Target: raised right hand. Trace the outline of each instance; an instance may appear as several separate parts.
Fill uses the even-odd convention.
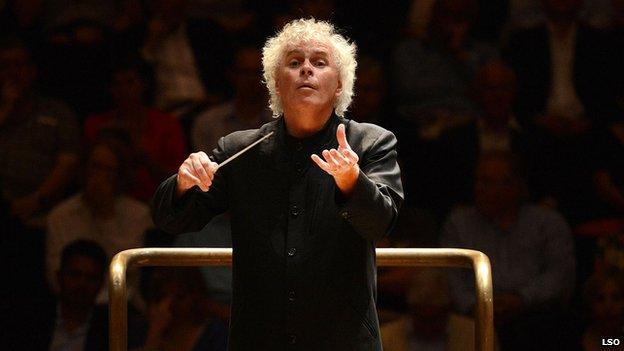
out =
[[[204,192],[208,191],[211,185],[216,171],[218,167],[217,163],[211,161],[208,156],[203,152],[201,151],[196,153],[192,153],[182,164],[179,168],[177,175],[177,195],[180,196],[189,189],[194,186],[198,186]]]

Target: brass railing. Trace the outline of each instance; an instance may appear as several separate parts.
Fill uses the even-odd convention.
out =
[[[132,266],[189,266],[230,265],[232,260],[232,249],[203,248],[142,248],[122,251],[115,256],[111,262],[109,274],[110,351],[127,351],[127,298],[126,275],[127,269]],[[382,266],[398,266],[459,267],[473,268],[475,278],[476,296],[475,317],[475,350],[484,351],[493,351],[493,312],[491,268],[488,256],[478,251],[463,249],[409,249],[377,249],[377,265]]]

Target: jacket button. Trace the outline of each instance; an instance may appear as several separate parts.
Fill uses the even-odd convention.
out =
[[[290,247],[292,248],[289,248],[287,252],[288,256],[292,257],[296,254],[296,250],[297,251],[295,247]]]
[[[296,344],[297,342],[297,336],[293,334],[289,334],[288,337],[288,343],[292,345]]]
[[[297,217],[302,211],[298,206],[294,205],[291,209],[291,216],[293,217]]]
[[[294,290],[290,290],[288,293],[288,299],[291,303],[292,302],[295,300],[295,292]]]
[[[344,219],[348,219],[349,217],[349,213],[347,211],[343,211],[341,214],[341,215]]]

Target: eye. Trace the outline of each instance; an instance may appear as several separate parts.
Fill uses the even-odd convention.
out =
[[[287,67],[295,68],[299,66],[300,64],[299,60],[293,59],[294,60],[290,60],[287,65],[289,66]]]
[[[321,59],[314,61],[314,65],[317,67],[323,67],[327,66],[327,62],[325,60]]]

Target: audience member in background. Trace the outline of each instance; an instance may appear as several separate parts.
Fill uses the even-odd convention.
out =
[[[624,333],[624,272],[620,271],[608,271],[600,274],[595,274],[587,281],[583,292],[586,321],[585,329],[582,335],[582,349],[585,351],[595,351],[608,349],[610,346],[604,346],[602,341],[606,338],[621,338]]]
[[[1,274],[7,282],[0,290],[0,309],[14,302],[32,298],[43,291],[44,277],[44,240],[45,214],[53,204],[63,197],[73,179],[78,161],[79,129],[73,114],[68,107],[61,103],[41,96],[34,86],[37,70],[25,45],[19,39],[10,38],[0,41],[0,226],[2,230],[0,237],[0,260]],[[4,318],[6,314],[0,313]]]
[[[224,266],[206,266],[200,268],[206,286],[207,292],[210,302],[208,305],[209,309],[213,315],[217,316],[226,323],[229,319],[230,315],[230,307],[232,300],[232,268]],[[231,225],[229,212],[214,217],[201,231],[181,234],[175,237],[174,247],[232,248]]]
[[[78,239],[88,239],[98,243],[111,258],[117,253],[125,249],[141,247],[145,231],[153,225],[146,205],[123,194],[126,166],[124,150],[110,140],[104,140],[95,144],[88,154],[82,176],[83,182],[82,191],[53,208],[48,218],[48,227],[46,251],[47,275],[52,286],[58,288],[55,283],[55,273],[58,269],[59,259],[63,248],[69,243]],[[136,278],[131,273],[129,284],[130,290],[138,288]],[[104,291],[101,300],[106,301]],[[131,290],[130,297],[134,297]]]
[[[165,268],[154,271],[151,276],[147,298],[149,323],[144,350],[179,351],[225,351],[227,342],[227,327],[209,312],[210,301],[201,275],[196,268]]]
[[[156,75],[156,106],[181,117],[204,103],[213,104],[221,100],[227,92],[227,87],[223,84],[226,80],[224,72],[229,60],[228,42],[224,32],[219,26],[208,20],[188,20],[187,13],[188,0],[158,0],[151,3],[148,26],[142,48],[143,57],[155,67]]]
[[[59,288],[58,297],[42,303],[15,306],[16,312],[12,317],[13,321],[9,334],[11,335],[10,350],[55,350],[89,351],[108,350],[108,310],[106,305],[96,305],[96,297],[104,282],[108,266],[108,257],[102,248],[94,242],[81,240],[69,243],[63,250],[55,275]]]
[[[233,65],[228,74],[234,93],[233,99],[199,114],[195,119],[191,133],[193,151],[203,151],[210,154],[213,149],[217,147],[217,141],[222,137],[235,131],[257,128],[271,119],[271,113],[267,106],[268,96],[262,82],[262,54],[259,48],[247,46],[239,49],[235,55]]]
[[[501,61],[489,61],[478,69],[475,76],[474,89],[475,99],[481,109],[476,119],[467,124],[449,129],[441,135],[438,141],[439,154],[432,181],[436,183],[432,190],[432,201],[439,201],[439,213],[445,213],[458,203],[468,204],[473,200],[474,174],[475,168],[480,155],[491,152],[509,152],[517,154],[523,154],[527,151],[529,142],[526,135],[516,121],[513,110],[516,96],[516,78],[512,69]]]
[[[592,129],[606,126],[614,116],[613,94],[609,90],[611,83],[609,65],[609,51],[604,42],[604,35],[579,21],[578,17],[582,4],[582,0],[542,0],[543,7],[547,17],[547,22],[538,27],[517,32],[511,35],[505,55],[516,72],[518,79],[518,121],[528,129],[536,129],[536,146],[540,151],[535,165],[539,173],[538,192],[543,192],[566,218],[573,227],[594,216],[589,205],[593,197],[591,148],[595,140]]]
[[[400,43],[393,54],[392,75],[394,83],[393,90],[396,100],[399,116],[409,121],[416,127],[420,127],[422,136],[426,138],[435,138],[440,130],[461,120],[459,116],[475,110],[474,104],[468,95],[474,71],[481,62],[496,55],[495,50],[486,45],[475,43],[470,36],[470,31],[473,25],[477,11],[475,0],[439,0],[434,5],[429,30],[424,40],[409,38]]]
[[[157,185],[168,174],[175,171],[186,154],[186,143],[179,121],[173,116],[162,112],[146,104],[146,97],[149,69],[140,61],[129,60],[119,64],[114,70],[110,89],[115,105],[114,109],[105,113],[89,117],[85,122],[84,131],[85,137],[88,142],[93,144],[100,134],[112,131],[120,132],[128,137],[131,158],[130,165],[134,182],[130,185],[127,193],[142,201],[149,201]]]
[[[578,0],[542,0],[547,19],[543,25],[513,33],[504,54],[518,74],[519,90],[519,118],[522,125],[539,125],[559,137],[578,135],[586,131],[591,124],[602,124],[608,117],[610,102],[605,100],[609,95],[607,82],[610,73],[606,68],[608,52],[602,35],[594,29],[580,22],[578,15],[584,1]]]
[[[381,329],[384,351],[441,351],[462,350],[462,348],[452,348],[449,344],[449,319],[451,308],[450,288],[446,277],[443,271],[431,269],[412,269],[411,273],[406,282],[408,286],[407,303],[407,314],[401,317],[382,325]]]
[[[550,210],[523,202],[524,184],[517,164],[510,155],[498,153],[481,155],[475,174],[475,206],[455,210],[449,217],[444,226],[440,242],[441,247],[476,249],[486,254],[491,259],[494,290],[494,304],[495,322],[502,350],[531,350],[568,349],[563,346],[568,340],[560,334],[565,330],[562,308],[572,293],[575,266],[572,240],[569,227],[562,216]],[[470,314],[475,306],[474,279],[468,271],[455,271],[451,276],[455,307],[459,313]]]
[[[114,12],[114,2],[108,1],[84,0],[46,0],[46,27],[43,50],[40,58],[42,88],[50,95],[62,99],[71,105],[76,111],[81,121],[90,114],[100,112],[106,109],[110,103],[107,93],[107,83],[110,79],[111,55],[111,29],[109,24]]]
[[[357,78],[355,84],[355,92],[353,104],[350,113],[350,117],[359,122],[373,123],[378,125],[385,126],[392,122],[392,110],[387,106],[388,92],[388,84],[384,67],[380,61],[370,56],[366,56],[359,59]]]

